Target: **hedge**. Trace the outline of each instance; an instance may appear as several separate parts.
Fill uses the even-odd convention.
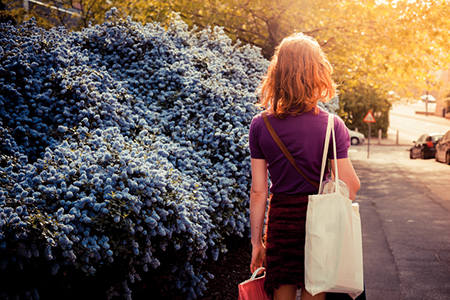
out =
[[[116,9],[107,12],[104,24],[72,32],[60,27],[47,31],[37,27],[33,19],[16,28],[8,24],[0,24],[0,222],[0,274],[3,279],[0,298],[38,299],[40,290],[56,282],[69,289],[68,278],[103,276],[101,289],[108,299],[117,296],[131,300],[133,284],[144,275],[156,282],[163,297],[194,299],[201,296],[210,277],[206,265],[227,251],[227,237],[249,237],[249,215],[250,159],[248,145],[248,129],[253,116],[260,111],[256,106],[258,85],[268,66],[259,49],[230,41],[221,28],[191,29],[175,14],[166,30],[160,23],[143,24],[116,17]],[[326,106],[330,110],[336,110],[339,102],[335,99]]]

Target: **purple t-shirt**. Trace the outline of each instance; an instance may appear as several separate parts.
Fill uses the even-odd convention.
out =
[[[319,114],[315,115],[310,111],[298,116],[292,116],[288,114],[284,119],[279,119],[272,115],[268,115],[269,120],[277,134],[283,142],[291,154],[302,171],[312,180],[319,182],[322,157],[327,124],[328,120],[328,113],[320,108]],[[261,114],[254,117],[250,126],[249,139],[251,158],[258,159],[266,159],[272,184],[270,188],[271,193],[292,194],[307,194],[316,193],[317,191],[294,167],[285,156],[271,136],[265,125]],[[339,159],[348,157],[348,149],[350,145],[350,140],[348,131],[344,123],[339,117],[334,116],[334,125],[336,138],[337,158]],[[334,158],[332,148],[332,140],[330,137],[330,144],[328,154],[328,158]]]

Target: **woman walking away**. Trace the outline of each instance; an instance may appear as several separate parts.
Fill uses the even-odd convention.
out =
[[[328,117],[328,113],[317,106],[318,101],[326,102],[335,95],[335,86],[331,78],[332,68],[321,48],[313,38],[298,33],[284,39],[277,48],[261,86],[260,105],[266,109],[269,120],[275,131],[294,158],[297,164],[310,180],[305,179],[288,160],[270,134],[264,122],[262,114],[255,116],[250,126],[249,139],[251,158],[252,183],[250,198],[250,207],[252,258],[250,268],[252,273],[265,262],[266,273],[265,290],[273,300],[295,300],[297,288],[302,288],[301,299],[325,299],[324,293],[312,297],[304,288],[304,260],[305,224],[308,199],[308,195],[319,193],[310,181],[319,181],[322,156]],[[342,120],[335,116],[334,123],[336,137],[337,157],[333,157],[332,150],[328,153],[334,170],[334,159],[338,160],[339,178],[347,184],[349,189],[350,199],[354,199],[360,186],[360,182],[348,157],[348,150],[350,143],[349,134]],[[268,173],[271,181],[270,190],[271,194],[265,243],[262,239],[262,231],[268,193]]]

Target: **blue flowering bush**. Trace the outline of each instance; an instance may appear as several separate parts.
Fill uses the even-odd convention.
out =
[[[3,287],[0,297],[39,299],[40,287],[56,282],[63,286],[67,279],[80,274],[93,280],[101,275],[106,283],[101,286],[109,299],[115,296],[131,299],[132,284],[144,276],[159,284],[163,297],[193,299],[201,296],[210,275],[205,268],[205,263],[218,258],[220,253],[227,252],[227,237],[247,237],[249,233],[248,209],[250,178],[250,162],[247,137],[250,122],[258,110],[254,104],[257,100],[256,89],[268,65],[258,49],[231,42],[221,28],[191,29],[176,15],[166,30],[159,23],[141,24],[129,19],[119,19],[114,9],[107,13],[105,23],[71,33],[61,27],[47,31],[37,27],[32,19],[18,28],[0,23],[0,219],[0,271]]]

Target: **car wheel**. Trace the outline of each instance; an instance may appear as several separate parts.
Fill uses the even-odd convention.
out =
[[[413,152],[412,154],[412,150],[410,150],[410,159],[414,159]]]
[[[355,137],[352,137],[351,140],[351,145],[358,145],[359,143],[359,139]]]
[[[421,150],[420,154],[420,158],[422,159],[426,159],[424,150]]]
[[[445,160],[446,164],[449,164],[450,166],[450,152],[447,152],[446,155],[446,159]]]

